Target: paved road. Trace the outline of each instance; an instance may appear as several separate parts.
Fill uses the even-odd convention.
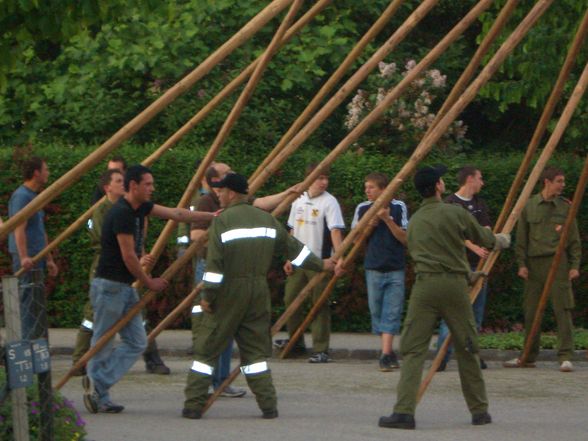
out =
[[[127,409],[119,415],[89,414],[83,407],[81,386],[78,379],[71,380],[62,390],[68,398],[73,399],[86,421],[90,440],[99,441],[214,441],[218,440],[285,441],[316,441],[325,440],[348,441],[370,440],[467,441],[584,441],[588,439],[588,362],[577,363],[577,370],[569,375],[560,373],[555,362],[548,361],[540,363],[537,369],[503,369],[498,362],[491,362],[485,373],[494,423],[488,426],[476,427],[470,425],[470,417],[462,397],[455,362],[451,363],[447,372],[437,375],[417,411],[417,431],[400,431],[377,428],[378,416],[391,413],[399,372],[380,373],[373,361],[342,360],[326,365],[311,365],[302,360],[270,361],[278,391],[280,418],[273,420],[263,420],[250,392],[242,399],[221,398],[201,420],[193,421],[180,418],[186,373],[191,359],[178,357],[165,359],[173,371],[171,376],[156,376],[143,373],[143,363],[137,363],[129,375],[113,389],[113,399],[125,405]],[[54,382],[59,379],[69,364],[69,357],[57,356],[53,358]],[[242,377],[235,384],[246,387]]]

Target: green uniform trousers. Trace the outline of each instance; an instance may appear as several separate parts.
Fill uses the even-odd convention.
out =
[[[328,300],[323,305],[314,319],[311,325],[313,344],[313,352],[327,352],[329,348],[331,324],[331,315]],[[308,283],[318,272],[300,268],[296,268],[293,274],[288,277],[286,282],[284,299],[286,308],[292,303],[297,296]],[[290,336],[298,329],[306,317],[303,308],[299,308],[291,317],[287,322],[287,329]],[[328,279],[324,279],[311,293],[311,302],[314,304],[328,283]]]
[[[203,313],[194,344],[194,361],[187,380],[184,408],[201,410],[207,399],[208,387],[211,383],[213,369],[220,354],[226,348],[228,339],[233,336],[239,348],[241,360],[241,369],[245,376],[249,387],[255,396],[261,411],[271,411],[277,408],[277,398],[270,371],[267,365],[267,360],[271,355],[271,340],[270,331],[271,305],[266,278],[234,278],[216,299],[213,305],[213,313]]]
[[[487,411],[488,403],[485,386],[479,364],[477,334],[476,325],[469,298],[466,276],[455,273],[426,273],[418,274],[412,290],[400,346],[403,362],[401,366],[401,374],[397,390],[397,402],[394,408],[394,412],[414,415],[417,402],[417,394],[421,379],[424,362],[428,353],[431,337],[441,317],[446,322],[452,335],[464,398],[471,413],[479,413]]]
[[[558,358],[560,363],[571,359],[574,352],[573,327],[571,311],[574,307],[574,300],[570,282],[568,278],[569,271],[566,256],[562,257],[550,295],[558,330]],[[530,332],[540,298],[554,256],[527,258],[527,266],[529,273],[529,279],[525,282],[524,293],[525,332],[527,336]],[[533,340],[527,362],[536,362],[540,347],[540,331]]]

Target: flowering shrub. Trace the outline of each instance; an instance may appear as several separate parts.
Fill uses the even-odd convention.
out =
[[[83,441],[86,435],[85,426],[86,423],[75,408],[73,402],[67,399],[54,390],[52,410],[54,419],[53,422],[53,441]],[[40,416],[41,410],[39,401],[37,384],[27,388],[27,394],[29,413],[29,431],[31,441],[39,440],[42,429],[40,423]],[[0,440],[8,440],[13,438],[12,409],[10,398],[7,398],[0,406]],[[6,384],[4,371],[0,368],[0,385]]]
[[[360,147],[373,147],[382,152],[411,152],[420,141],[434,120],[436,112],[442,103],[443,93],[446,87],[446,76],[436,69],[432,69],[424,72],[422,76],[411,83],[402,95],[386,111],[381,119],[366,134]],[[379,74],[371,75],[366,82],[366,89],[359,89],[347,107],[348,111],[345,121],[345,125],[348,130],[352,130],[364,117],[376,107],[385,97],[416,65],[415,60],[410,60],[405,64],[403,72],[399,69],[396,63],[379,62]],[[467,128],[462,121],[454,121],[444,135],[437,143],[437,147],[445,151],[454,152],[461,151],[466,142],[465,136]]]

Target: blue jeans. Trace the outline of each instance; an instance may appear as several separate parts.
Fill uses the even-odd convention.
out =
[[[372,270],[365,270],[369,307],[371,315],[372,332],[379,335],[383,333],[397,335],[400,333],[401,323],[405,294],[405,274],[404,270],[400,270],[387,272],[383,272]]]
[[[488,288],[487,282],[484,282],[476,299],[472,305],[472,307],[476,324],[478,330],[481,329],[482,321],[483,321]],[[449,334],[449,330],[447,324],[442,320],[440,324],[437,345],[437,353]],[[447,363],[451,358],[453,351],[453,344],[450,344],[444,358],[444,362]],[[472,267],[472,271],[475,271],[476,267]]]
[[[35,304],[34,299],[34,289],[40,289],[44,292],[44,278],[45,260],[36,264],[32,270],[24,272],[18,279],[19,287],[19,297],[21,321],[21,339],[26,340],[30,340],[41,337],[35,334],[36,323],[38,319],[38,309]],[[21,269],[19,255],[11,253],[13,274]],[[38,276],[33,279],[33,270]]]
[[[113,338],[88,362],[88,375],[92,380],[99,397],[99,404],[104,404],[110,401],[109,389],[123,377],[137,360],[147,347],[147,337],[142,321],[141,314],[137,314],[120,330],[121,344],[115,348]],[[94,324],[92,342],[92,346],[122,317],[140,300],[136,291],[131,285],[100,278],[94,278],[91,283],[90,292],[90,298],[94,312]]]
[[[218,359],[213,371],[212,380],[212,384],[214,389],[218,388],[230,374],[230,367],[233,350],[233,339],[230,339],[227,346]],[[194,270],[194,278],[195,284],[201,283],[206,267],[206,260],[201,258],[197,258]]]

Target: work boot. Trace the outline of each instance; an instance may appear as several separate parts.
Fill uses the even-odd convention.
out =
[[[415,429],[416,423],[413,415],[409,414],[394,413],[389,416],[384,416],[380,417],[378,425],[379,427],[390,428],[405,429],[410,430]]]
[[[262,414],[262,418],[265,419],[274,419],[278,417],[279,416],[278,411],[277,409],[274,409],[270,410],[264,410]]]
[[[484,425],[492,423],[492,420],[491,415],[487,412],[484,412],[480,413],[472,414],[472,425]]]
[[[444,359],[443,359],[440,364],[438,368],[437,367],[437,372],[444,372],[446,370],[447,366],[447,361]]]
[[[201,410],[183,408],[182,412],[182,416],[183,418],[194,419],[201,419],[202,415]]]
[[[164,363],[160,356],[156,343],[153,340],[153,344],[149,346],[147,350],[143,355],[145,361],[146,369],[147,373],[163,375],[169,375],[171,371]]]
[[[480,359],[480,369],[483,370],[487,369],[487,365],[485,361],[482,359]]]
[[[299,339],[297,343],[293,346],[289,353],[289,354],[294,356],[299,355],[305,355],[307,352],[307,350],[303,339]],[[288,344],[290,340],[288,339],[276,339],[273,344],[273,347],[279,350],[283,350]]]

